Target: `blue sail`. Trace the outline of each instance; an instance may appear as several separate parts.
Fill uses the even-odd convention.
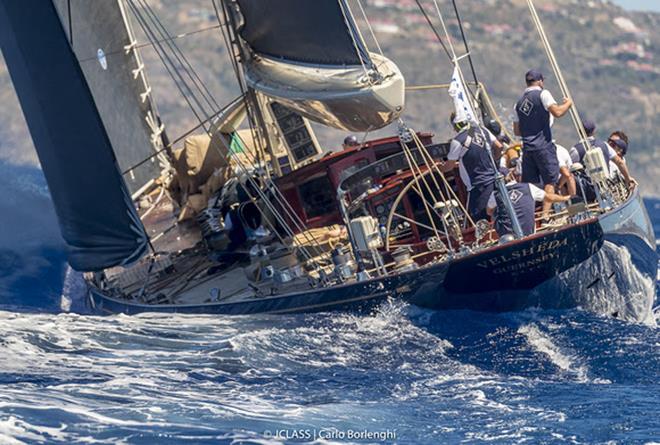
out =
[[[111,144],[82,71],[70,46],[54,5],[51,1],[35,0],[9,0],[0,2],[0,45],[22,108],[47,181],[59,220],[61,232],[69,248],[69,262],[74,269],[84,271],[97,271],[109,267],[131,263],[141,257],[147,250],[148,238],[131,200],[117,164]]]
[[[358,33],[344,0],[237,0],[244,20],[240,33],[256,53],[290,61],[328,65],[354,65],[369,64],[369,55]]]

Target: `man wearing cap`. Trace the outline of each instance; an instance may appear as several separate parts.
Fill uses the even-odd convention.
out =
[[[523,144],[522,182],[533,183],[541,183],[547,193],[555,193],[555,184],[559,175],[559,169],[555,147],[553,141],[551,129],[553,118],[559,118],[565,115],[572,105],[572,101],[566,97],[561,105],[557,103],[550,92],[544,89],[544,75],[538,70],[529,70],[525,77],[527,88],[515,107],[514,122],[514,133],[518,136],[522,136]],[[546,214],[550,207],[550,203],[544,202],[544,210]]]
[[[600,149],[602,153],[609,172],[611,172],[610,163],[614,164],[623,175],[628,186],[635,184],[635,182],[631,177],[625,163],[612,146],[605,142],[595,137],[596,126],[593,121],[586,119],[582,122],[587,137],[588,145],[585,141],[581,141],[571,148],[570,154],[573,161],[582,163],[588,149],[588,146]]]
[[[613,148],[616,153],[623,161],[625,164],[625,157],[627,153],[629,146],[629,140],[626,134],[622,130],[618,130],[611,133],[607,141],[608,145]],[[611,161],[609,165],[611,176],[616,175],[619,171],[618,167]]]
[[[491,132],[480,126],[472,125],[466,121],[456,122],[456,114],[452,113],[450,120],[457,134],[450,143],[450,149],[447,159],[442,168],[443,171],[450,171],[458,166],[460,176],[468,191],[468,213],[474,222],[483,219],[488,219],[486,209],[488,200],[495,187],[496,172],[493,159],[497,156],[489,150],[498,151],[502,150],[502,145]]]
[[[348,135],[350,136],[346,136],[343,142],[342,147],[344,150],[353,147],[360,145],[358,139],[355,135]]]

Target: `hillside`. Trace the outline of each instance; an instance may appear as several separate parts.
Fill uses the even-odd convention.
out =
[[[660,106],[660,67],[658,63],[660,43],[660,14],[627,12],[609,2],[578,0],[536,1],[540,15],[581,113],[595,120],[604,138],[610,130],[622,129],[630,135],[631,143],[628,161],[647,194],[660,195],[660,181],[654,180],[660,171],[660,153],[654,140],[659,137],[657,113]],[[546,74],[548,86],[558,99],[559,92],[523,0],[463,0],[459,3],[479,80],[485,83],[495,103],[505,119],[510,120],[514,103],[522,91],[524,71],[532,67],[540,67]],[[383,52],[398,63],[410,85],[447,83],[451,76],[451,64],[421,14],[414,0],[362,0]],[[187,54],[218,100],[224,102],[236,96],[237,90],[221,37],[215,28],[177,41]],[[35,156],[5,68],[0,60],[0,98],[4,106],[0,110],[0,158],[10,158],[19,163],[35,163]],[[171,136],[177,136],[196,123],[182,99],[178,96],[151,49],[142,50],[157,100]],[[447,117],[452,108],[445,91],[432,90],[409,93],[405,119],[413,128],[433,131],[441,141],[451,136]],[[151,0],[172,34],[204,29],[217,24],[211,4],[208,0]],[[558,142],[568,146],[574,143],[576,138],[569,119],[563,119],[554,126]],[[442,0],[440,6],[458,49],[462,52],[457,24],[450,2]],[[336,148],[345,135],[339,131],[319,128],[320,139],[327,148]],[[437,22],[432,1],[426,0],[427,13]],[[361,22],[365,37],[369,37],[367,27]],[[375,49],[373,41],[367,38],[370,48]],[[360,10],[357,4],[353,4],[357,16]]]

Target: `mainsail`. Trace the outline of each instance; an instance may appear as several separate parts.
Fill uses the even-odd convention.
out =
[[[247,85],[307,117],[329,126],[352,131],[367,131],[383,127],[399,117],[404,107],[405,82],[397,66],[386,57],[368,51],[345,0],[231,0],[236,3],[238,13],[229,13],[235,31],[243,43],[244,53],[243,68]]]
[[[122,0],[53,0],[70,43],[84,74],[109,137],[119,165],[130,193],[135,194],[160,175],[161,167],[154,154],[156,149],[162,148],[160,136],[161,127],[141,60]]]
[[[34,142],[56,209],[62,234],[69,247],[69,262],[75,270],[94,271],[135,261],[148,249],[148,238],[133,205],[117,165],[109,138],[79,64],[70,46],[52,1],[34,0],[0,1],[0,45]]]

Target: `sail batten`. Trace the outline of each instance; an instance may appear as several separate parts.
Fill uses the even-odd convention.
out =
[[[32,137],[55,207],[63,237],[69,248],[69,262],[74,269],[84,271],[95,271],[135,261],[147,251],[148,239],[120,173],[112,147],[89,87],[69,43],[69,38],[60,21],[53,3],[40,0],[11,0],[0,2],[0,45]]]

